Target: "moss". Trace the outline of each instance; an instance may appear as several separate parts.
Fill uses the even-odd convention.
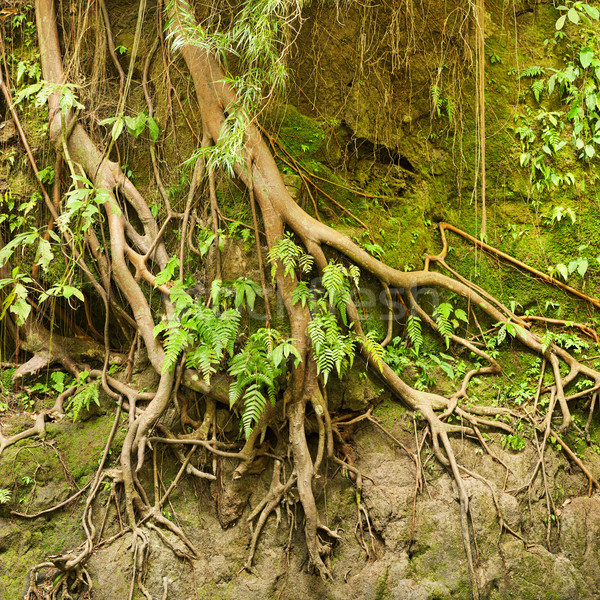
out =
[[[86,476],[91,475],[96,469],[106,443],[107,438],[114,419],[114,415],[109,414],[105,416],[90,419],[84,423],[73,423],[66,421],[56,424],[49,424],[47,429],[49,436],[53,437],[64,454],[68,466],[75,480],[79,481]],[[118,429],[111,450],[112,456],[117,456],[120,447],[124,438],[125,428]],[[127,418],[123,416],[122,423]]]
[[[379,404],[378,404],[374,410],[374,415],[381,421],[383,425],[389,428],[395,426],[400,422],[404,422],[409,414],[407,409],[397,401],[390,398],[386,398]]]
[[[377,581],[375,600],[390,600],[390,595],[388,587],[388,582],[389,572],[390,568],[388,567],[385,572],[385,574],[379,577]]]
[[[70,511],[68,514],[57,513],[50,522],[36,522],[27,524],[22,536],[5,552],[0,555],[0,598],[21,598],[25,587],[27,573],[32,566],[46,560],[48,556],[60,554],[70,548],[78,546],[83,538],[80,528],[80,519]],[[81,506],[77,506],[77,513],[81,512]]]

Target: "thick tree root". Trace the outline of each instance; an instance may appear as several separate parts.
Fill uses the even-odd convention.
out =
[[[357,487],[357,539],[369,557],[375,552],[369,516],[361,500],[363,475],[354,465],[342,429],[357,420],[332,422],[306,330],[311,318],[308,308],[291,300],[298,281],[277,264],[276,281],[289,318],[291,331],[301,362],[290,372],[285,391],[273,410],[265,411],[242,448],[217,440],[216,402],[228,403],[227,378],[215,376],[209,386],[198,372],[181,367],[177,372],[165,369],[165,350],[154,334],[154,314],[140,281],[150,284],[162,292],[165,317],[173,316],[169,285],[156,285],[156,272],[164,270],[170,259],[162,236],[170,220],[179,217],[167,203],[168,217],[160,227],[144,198],[109,155],[99,149],[74,115],[62,113],[58,93],[49,97],[51,139],[64,155],[69,167],[84,171],[96,187],[106,191],[105,213],[111,264],[103,269],[98,293],[104,299],[107,322],[112,288],[116,288],[134,314],[120,317],[134,326],[160,379],[155,392],[140,392],[106,374],[107,349],[93,343],[94,358],[104,361],[105,369],[90,371],[130,414],[118,471],[102,471],[110,440],[88,494],[82,520],[86,540],[81,547],[35,567],[29,597],[48,597],[36,587],[35,573],[43,568],[54,567],[62,573],[51,595],[68,590],[71,584],[92,587],[84,565],[99,543],[92,519],[92,504],[104,479],[111,476],[125,491],[125,512],[129,528],[122,527],[118,536],[130,531],[133,560],[130,598],[137,587],[143,596],[150,597],[144,583],[151,530],[178,556],[191,560],[199,554],[183,531],[160,513],[172,491],[186,473],[209,480],[217,479],[216,457],[239,459],[234,478],[245,476],[257,456],[271,456],[262,444],[268,427],[280,431],[287,424],[287,442],[292,462],[291,474],[282,480],[283,450],[275,456],[270,489],[246,520],[254,526],[245,568],[250,571],[260,535],[272,511],[278,513],[292,487],[297,490],[304,514],[303,530],[310,567],[325,579],[333,577],[328,558],[339,535],[321,523],[315,497],[315,483],[322,473],[325,456],[352,473]],[[453,278],[426,270],[409,273],[397,271],[371,256],[350,239],[306,214],[290,196],[256,125],[248,124],[244,154],[233,167],[261,212],[266,242],[272,249],[287,228],[298,236],[322,273],[327,264],[324,248],[329,248],[379,280],[391,306],[390,287],[399,290],[413,313],[438,334],[439,325],[418,302],[418,289],[429,287],[456,294],[493,322],[517,324],[515,340],[550,364],[554,380],[544,426],[544,438],[532,480],[543,467],[543,450],[551,431],[572,460],[576,459],[558,436],[572,424],[568,401],[600,390],[600,374],[555,345],[545,347],[524,321],[480,288],[460,277]],[[497,462],[508,468],[486,445],[479,428],[486,427],[512,433],[511,425],[492,418],[510,412],[505,409],[463,406],[472,377],[500,372],[500,364],[474,342],[457,334],[445,335],[446,341],[473,353],[487,364],[466,373],[458,390],[447,397],[413,388],[370,351],[355,304],[349,303],[346,310],[366,360],[399,399],[426,422],[435,456],[447,469],[456,484],[463,543],[474,598],[478,598],[481,585],[468,496],[450,439],[450,434],[473,436]],[[194,83],[202,117],[204,145],[219,141],[229,108],[239,102],[217,62],[205,49],[186,42],[185,29],[197,29],[179,0],[169,5],[171,34],[183,36],[181,51]],[[58,360],[76,375],[86,352],[30,323],[28,349],[34,357],[17,371],[20,378]],[[65,83],[53,0],[36,0],[36,12],[44,79],[57,87]],[[158,421],[177,398],[180,385],[204,394],[206,410],[196,421],[189,418],[187,400],[180,415],[183,428],[191,424],[195,432],[178,438]],[[161,497],[156,466],[156,443],[173,447],[181,465],[174,482]],[[140,479],[149,446],[154,452],[154,501],[151,505]],[[182,269],[190,220],[199,170],[189,189],[178,259]],[[414,453],[385,431],[411,458],[416,467],[415,494],[424,485],[419,439]],[[32,429],[9,438],[0,436],[0,450],[28,436],[44,434],[44,414]],[[213,473],[201,471],[190,463],[198,446],[213,458]],[[579,375],[593,381],[593,388],[567,397],[564,389]],[[212,171],[209,180],[213,229],[217,228],[218,212]],[[156,44],[144,66],[144,90],[150,111],[154,110],[147,86],[148,69]],[[97,262],[107,261],[96,239],[88,240]],[[563,419],[557,435],[551,427],[556,404]],[[314,460],[307,443],[312,430],[319,435]],[[156,156],[151,155],[158,185],[163,193]],[[600,487],[581,462],[577,462],[593,486]],[[103,2],[103,17],[110,38],[110,21]],[[461,418],[460,426],[446,422],[452,414]],[[171,541],[165,529],[184,545],[184,551]],[[566,377],[560,374],[561,361],[571,369]],[[253,229],[258,237],[258,215],[253,213]],[[369,413],[360,417],[382,428]],[[445,251],[435,259],[444,266]],[[372,536],[370,545],[364,537],[365,529]],[[335,455],[335,441],[344,458]],[[180,447],[192,446],[186,455]],[[157,427],[163,438],[152,433]]]

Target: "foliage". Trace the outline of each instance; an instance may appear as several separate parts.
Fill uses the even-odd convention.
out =
[[[86,232],[96,220],[101,219],[100,206],[111,199],[108,191],[102,188],[97,188],[90,179],[80,175],[72,174],[73,183],[71,188],[66,194],[66,200],[64,208],[61,214],[57,220],[57,225],[61,231],[82,232]]]
[[[50,381],[46,382],[38,382],[33,385],[30,390],[33,393],[37,392],[46,394],[54,392],[59,394],[63,393],[70,383],[69,382],[69,378],[67,374],[61,371],[53,371],[50,375]]]
[[[300,270],[303,275],[311,272],[314,261],[312,257],[306,253],[293,241],[293,237],[291,233],[285,233],[287,234],[280,238],[269,252],[268,259],[271,264],[271,275],[274,280],[277,269],[277,262],[280,261],[284,268],[284,276],[297,277],[302,275],[295,273],[296,269]]]
[[[508,333],[511,337],[515,338],[518,336],[524,337],[526,334],[525,330],[519,325],[512,322],[510,319],[505,322],[499,322],[494,325],[499,328],[497,334],[496,341],[498,345],[502,344],[505,340]]]
[[[0,504],[7,504],[11,499],[11,491],[5,488],[0,488]]]
[[[158,125],[153,117],[149,116],[146,112],[143,111],[134,116],[124,116],[120,115],[104,119],[98,124],[103,125],[113,125],[111,132],[112,139],[116,141],[120,136],[125,126],[130,134],[137,138],[140,136],[147,127],[150,137],[153,142],[157,142],[160,131]]]
[[[413,344],[415,352],[418,356],[421,345],[423,344],[423,339],[420,319],[418,316],[410,314],[407,319],[407,334],[410,341]]]
[[[577,274],[580,278],[584,278],[588,272],[591,263],[594,264],[600,264],[600,256],[592,257],[589,245],[580,245],[578,249],[578,256],[573,257],[566,263],[559,263],[554,266],[549,267],[549,271],[552,276],[560,275],[567,282],[572,275]]]
[[[516,129],[523,147],[520,159],[521,166],[530,166],[530,179],[534,190],[538,192],[554,187],[571,186],[575,184],[575,176],[571,172],[559,173],[553,158],[568,145],[565,134],[568,130],[572,141],[572,147],[581,161],[588,162],[596,156],[600,142],[600,105],[597,98],[600,87],[600,51],[595,24],[599,19],[600,13],[597,8],[586,3],[570,1],[556,8],[562,13],[556,22],[556,30],[552,44],[556,46],[564,41],[570,42],[571,48],[565,52],[564,67],[557,69],[531,65],[523,69],[519,77],[534,79],[529,88],[537,105],[546,104],[556,106],[551,98],[556,94],[566,110],[548,110],[541,107],[536,113],[525,105],[524,109],[526,116],[523,125]]]
[[[502,437],[502,447],[505,448],[507,447],[516,452],[518,452],[524,449],[526,444],[526,441],[522,434],[523,434],[523,427],[522,422],[519,422],[514,429],[512,433],[507,434]]]
[[[174,308],[174,316],[170,319],[159,322],[154,329],[155,336],[164,335],[165,359],[163,369],[164,373],[174,367],[181,353],[185,353],[186,366],[199,369],[206,383],[210,382],[211,376],[226,355],[232,356],[235,342],[238,334],[241,316],[239,311],[231,308],[220,312],[218,292],[216,296],[212,296],[213,307],[204,306],[201,301],[203,297],[198,298],[189,293],[180,281],[171,286],[171,298]]]
[[[245,0],[239,4],[235,15],[231,20],[231,26],[227,31],[212,32],[204,27],[196,27],[192,7],[184,0],[178,0],[176,4],[178,23],[170,22],[169,26],[174,50],[185,44],[195,45],[215,55],[226,70],[228,56],[234,56],[240,63],[236,68],[236,77],[229,72],[225,80],[235,90],[239,101],[226,107],[226,118],[222,125],[218,144],[197,150],[190,159],[190,163],[203,158],[209,170],[221,169],[233,176],[236,163],[240,163],[246,141],[246,131],[251,115],[256,114],[267,101],[283,91],[288,80],[288,72],[285,59],[289,47],[288,40],[294,24],[300,17],[304,1],[286,2],[279,0]],[[169,12],[173,6],[174,0],[170,0]]]
[[[2,311],[0,314],[0,321],[4,318],[8,309],[16,316],[18,325],[23,325],[27,319],[31,311],[31,306],[27,301],[28,292],[24,284],[29,284],[33,283],[33,279],[25,274],[19,272],[19,268],[15,267],[12,271],[12,278],[5,278],[0,280],[0,289],[9,286],[13,286],[11,291],[7,294],[2,303]]]
[[[79,373],[78,391],[70,398],[67,408],[69,412],[68,414],[72,417],[74,422],[78,420],[82,410],[89,410],[91,404],[94,403],[99,406],[99,389],[100,381],[88,382],[89,373],[86,370]]]
[[[293,361],[294,366],[298,365],[301,358],[291,339],[285,339],[277,330],[270,328],[262,328],[250,336],[246,344],[229,362],[229,374],[237,379],[231,386],[229,394],[231,408],[240,402],[244,404],[241,419],[241,427],[247,439],[250,435],[254,426],[267,406],[267,398],[274,407],[276,400],[276,396],[279,385],[278,380],[286,371],[288,358]]]
[[[35,107],[42,107],[46,105],[49,97],[54,94],[59,95],[59,106],[64,114],[73,109],[81,110],[85,108],[78,100],[75,91],[79,86],[72,84],[65,84],[59,85],[42,80],[20,89],[15,96],[14,102],[17,106],[25,100],[32,100]]]
[[[383,360],[399,375],[406,376],[406,370],[411,368],[416,370],[418,375],[413,384],[416,389],[425,390],[436,384],[432,365],[437,366],[450,380],[455,381],[466,373],[466,363],[442,352],[437,353],[424,351],[419,351],[423,341],[417,346],[411,339],[413,346],[408,348],[405,341],[397,335],[385,349]],[[420,322],[417,317],[413,317],[414,323],[418,324],[418,331],[421,336]]]

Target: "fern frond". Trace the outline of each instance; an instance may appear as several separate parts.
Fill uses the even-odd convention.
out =
[[[419,317],[415,315],[409,315],[407,321],[407,332],[409,339],[413,345],[416,353],[418,354],[419,350],[423,343],[423,340],[421,326],[421,322]]]
[[[167,337],[164,348],[165,350],[165,359],[163,367],[163,372],[166,372],[173,368],[176,363],[179,356],[188,347],[189,337],[188,331],[183,328],[172,326],[167,331]]]
[[[87,385],[72,397],[68,405],[68,409],[72,412],[73,421],[77,421],[82,410],[88,410],[92,402],[99,406],[99,381],[97,381]]]
[[[267,400],[262,393],[258,384],[254,384],[248,387],[244,395],[244,409],[241,422],[246,439],[248,439],[252,431],[254,425],[260,418],[267,404]]]
[[[336,293],[344,290],[345,276],[347,272],[343,265],[330,261],[328,265],[323,270],[322,284],[329,298],[329,303],[334,305],[334,300]]]
[[[360,268],[355,265],[350,265],[348,268],[348,274],[349,276],[352,280],[354,284],[358,287],[360,278]]]
[[[301,302],[302,307],[306,306],[307,302],[313,298],[313,295],[311,291],[306,282],[301,281],[292,292],[291,296],[292,304],[297,304],[295,303]]]
[[[367,354],[374,361],[381,373],[383,370],[383,358],[385,353],[385,349],[380,343],[376,341],[374,332],[367,332],[366,337],[362,340],[364,349]]]
[[[554,337],[555,337],[553,332],[549,330],[547,330],[543,335],[541,339],[542,345],[542,351],[544,354],[553,343],[554,341]]]
[[[447,349],[449,348],[450,340],[451,336],[455,333],[452,325],[448,319],[442,314],[438,314],[436,317],[436,322],[438,329],[439,333],[443,336]]]

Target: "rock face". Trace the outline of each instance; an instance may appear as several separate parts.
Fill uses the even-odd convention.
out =
[[[180,541],[165,533],[178,554],[174,553],[154,531],[149,531],[149,567],[146,584],[153,598],[162,597],[166,586],[169,598],[271,599],[300,600],[311,598],[378,600],[428,600],[472,597],[460,527],[459,505],[452,479],[425,455],[424,487],[415,495],[415,466],[411,458],[377,427],[365,422],[353,432],[357,466],[366,476],[361,501],[364,508],[362,536],[370,555],[356,542],[358,509],[353,484],[339,475],[329,481],[318,495],[321,514],[330,527],[342,533],[344,539],[334,550],[332,565],[333,581],[324,582],[306,570],[301,511],[293,495],[282,508],[280,524],[273,514],[265,526],[251,572],[242,571],[252,533],[245,518],[267,491],[270,477],[269,471],[230,482],[234,464],[223,461],[223,486],[185,480],[174,493],[167,515],[178,522],[198,551],[198,558],[190,562],[177,557],[185,551]],[[470,497],[472,525],[478,547],[477,574],[482,598],[493,600],[521,598],[592,600],[600,594],[600,498],[576,497],[563,501],[560,530],[552,529],[552,553],[545,546],[545,529],[531,526],[526,500],[503,489],[504,469],[476,452],[476,447],[457,442],[461,464],[469,468],[477,461],[482,479],[466,477],[464,481]],[[65,523],[57,516],[41,523],[24,523],[6,518],[0,519],[0,580],[4,584],[2,598],[18,598],[30,566],[50,553],[39,540],[55,538]],[[89,596],[96,600],[127,600],[131,567],[130,533],[125,533],[93,555],[88,566],[95,585]],[[47,473],[27,499],[30,511],[43,509],[65,497],[67,484],[58,484],[61,465],[46,461]],[[409,447],[415,446],[400,409],[386,400],[374,411],[390,433]],[[504,453],[499,447],[494,449],[511,468],[508,484],[518,488],[526,478],[525,466],[533,460],[533,455]],[[51,552],[57,552],[79,544],[78,519],[82,505],[76,505],[74,513],[65,516],[75,525]],[[120,525],[112,503],[106,515],[104,536],[118,534]],[[103,518],[109,490],[101,494],[95,514],[98,526]],[[556,468],[548,473],[555,479],[563,473],[565,464],[557,455]],[[498,510],[507,526],[527,540],[527,544],[500,527]],[[539,511],[544,503],[533,493],[532,512]],[[177,467],[166,459],[165,468],[174,475]],[[19,580],[17,587],[7,585],[8,578]]]
[[[355,427],[352,442],[357,466],[365,475],[361,499],[362,533],[358,528],[357,494],[351,482],[339,473],[325,484],[319,479],[317,500],[323,520],[344,538],[333,550],[332,581],[325,582],[306,570],[307,556],[301,527],[303,515],[296,497],[290,494],[278,515],[270,516],[261,535],[251,573],[243,570],[252,533],[246,518],[268,491],[271,469],[231,481],[235,462],[222,461],[222,485],[182,479],[164,513],[179,524],[199,553],[196,560],[179,559],[187,550],[177,538],[164,532],[175,552],[151,529],[146,584],[152,597],[178,599],[196,598],[251,600],[327,598],[333,600],[423,600],[472,598],[460,525],[459,503],[455,487],[449,475],[423,449],[424,481],[416,494],[415,462],[378,427],[365,421]],[[558,453],[549,457],[547,476],[551,487],[572,491],[574,496],[555,500],[560,514],[560,527],[552,526],[549,551],[543,519],[545,501],[537,484],[531,487],[531,511],[527,495],[513,492],[527,482],[534,452],[507,453],[491,438],[495,454],[511,468],[505,488],[505,468],[467,441],[454,440],[459,461],[468,471],[478,469],[481,479],[465,475],[464,483],[469,495],[472,529],[477,542],[476,570],[482,599],[596,600],[600,594],[600,498],[576,495],[586,483]],[[80,519],[82,502],[69,509],[31,522],[10,517],[6,505],[0,517],[0,598],[20,598],[29,568],[49,556],[74,547],[81,543]],[[126,532],[93,554],[88,566],[95,585],[85,598],[97,600],[127,600],[132,563],[131,534]],[[73,489],[52,447],[38,447],[30,457],[38,467],[35,483],[23,483],[13,490],[12,510],[40,511],[64,499]],[[61,423],[53,433],[58,441],[68,432],[70,444],[100,453],[102,446],[91,439],[112,420],[109,414],[91,418],[84,426]],[[414,434],[402,408],[385,399],[373,412],[389,433],[409,448],[414,448]],[[121,528],[108,488],[100,494],[93,513],[97,528],[105,521],[103,537],[116,536]],[[0,464],[4,481],[11,482],[10,461],[16,468],[14,481],[28,482],[30,462],[22,461],[17,447],[8,449]],[[162,476],[165,481],[173,479],[179,467],[165,453]],[[96,460],[93,456],[76,472],[81,479],[92,473]],[[67,454],[65,464],[74,468],[75,455]],[[142,479],[152,477],[150,472],[141,471]]]
[[[16,137],[16,130],[15,123],[10,119],[0,123],[0,144],[4,144],[13,141]]]

